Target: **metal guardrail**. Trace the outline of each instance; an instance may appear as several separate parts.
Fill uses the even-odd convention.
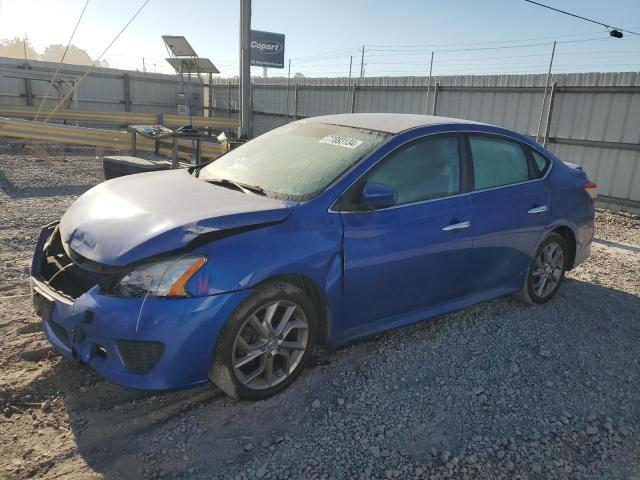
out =
[[[89,128],[5,118],[0,117],[0,137],[13,137],[70,144],[88,145],[118,150],[126,150],[130,149],[131,136],[128,132],[112,130]],[[201,146],[202,157],[209,158],[216,158],[227,151],[224,145],[203,142]],[[137,144],[137,150],[154,153],[155,148],[154,141],[141,137]],[[193,150],[191,140],[178,140],[178,146],[182,157]],[[165,146],[161,143],[160,153],[167,156],[171,156],[172,150],[170,143]]]
[[[153,124],[159,123],[158,115],[150,113],[136,112],[113,112],[61,109],[54,113],[50,118],[57,120],[80,121],[87,121],[118,125]],[[234,129],[238,127],[239,123],[237,119],[217,117],[203,117],[197,116],[192,118],[193,126],[199,128]],[[0,105],[0,116],[7,117],[34,118],[37,111],[35,107],[11,105]],[[162,114],[162,124],[169,127],[176,127],[188,124],[188,117],[178,115]],[[52,109],[43,109],[40,114],[40,118],[45,118]]]

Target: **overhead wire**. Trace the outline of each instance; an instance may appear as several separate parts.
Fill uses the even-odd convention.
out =
[[[533,0],[523,0],[528,3],[529,3],[549,9],[560,13],[590,22],[596,24],[603,26],[609,29],[614,29],[628,33],[640,36],[640,33],[618,27],[598,21],[585,17],[563,10],[544,4],[537,2]]]
[[[37,121],[39,115],[41,111],[55,80],[57,77],[71,44],[76,32],[85,12],[90,0],[86,0],[86,1],[69,39],[67,44],[58,64],[51,80],[40,103],[37,111],[34,117],[34,121]]]
[[[48,114],[44,121],[46,123],[54,114],[60,106],[64,104],[77,89],[80,83],[86,79],[89,74],[110,48],[118,39],[122,34],[151,0],[145,0],[135,13],[107,46],[96,60],[74,84],[74,85],[69,91]]]

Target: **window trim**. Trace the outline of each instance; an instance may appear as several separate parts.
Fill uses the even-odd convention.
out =
[[[532,156],[528,152],[527,146],[520,141],[508,137],[500,138],[493,134],[484,132],[480,133],[468,132],[465,134],[468,152],[469,169],[471,173],[471,183],[473,192],[481,192],[498,188],[521,184],[526,182],[540,179],[542,177],[535,178],[531,178],[534,173],[534,168]],[[528,180],[489,187],[477,189],[475,185],[475,168],[473,162],[473,156],[471,146],[471,137],[480,137],[486,137],[495,138],[500,141],[513,143],[519,146],[523,154],[527,164],[527,170]]]
[[[503,185],[482,190],[471,190],[454,195],[405,204],[393,206],[381,209],[371,210],[340,210],[340,203],[343,196],[349,190],[379,162],[377,162],[359,176],[347,187],[343,191],[326,211],[331,214],[363,214],[372,213],[402,208],[428,203],[437,202],[488,191],[501,189],[534,182],[544,181],[549,175],[555,163],[552,159],[543,154],[536,148],[509,135],[497,133],[469,130],[452,130],[448,131],[429,133],[406,141],[399,145],[386,155],[388,155],[405,144],[417,139],[429,136],[447,134],[458,134],[466,138],[471,134],[483,134],[502,138],[519,143],[534,150],[549,159],[550,165],[543,177],[532,179],[514,184]],[[466,151],[469,147],[467,140],[464,157],[467,166],[465,167],[468,175],[468,163],[470,160]],[[371,154],[375,154],[374,150]],[[471,179],[467,178],[467,182]]]

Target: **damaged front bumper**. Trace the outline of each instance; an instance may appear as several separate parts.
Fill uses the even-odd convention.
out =
[[[31,282],[36,313],[41,317],[43,330],[54,348],[65,356],[91,366],[108,381],[128,387],[147,390],[158,390],[182,388],[205,383],[217,337],[226,320],[250,292],[244,291],[201,297],[172,299],[152,297],[142,298],[122,297],[103,293],[98,283],[92,286],[90,279],[77,279],[78,271],[64,279],[75,285],[69,285],[59,279],[76,267],[65,263],[64,254],[57,253],[58,258],[52,258],[47,251],[56,232],[56,224],[44,228],[38,241],[31,268]],[[50,270],[51,263],[62,266],[57,272]]]

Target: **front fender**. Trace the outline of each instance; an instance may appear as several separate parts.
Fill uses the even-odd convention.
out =
[[[340,317],[342,297],[342,225],[338,215],[333,215],[308,205],[308,208],[298,207],[287,220],[282,223],[252,230],[215,241],[197,249],[192,253],[206,255],[209,259],[206,265],[189,281],[187,288],[196,296],[205,296],[253,288],[260,283],[271,278],[284,275],[301,275],[311,280],[324,292],[333,322],[332,328],[340,330]]]

